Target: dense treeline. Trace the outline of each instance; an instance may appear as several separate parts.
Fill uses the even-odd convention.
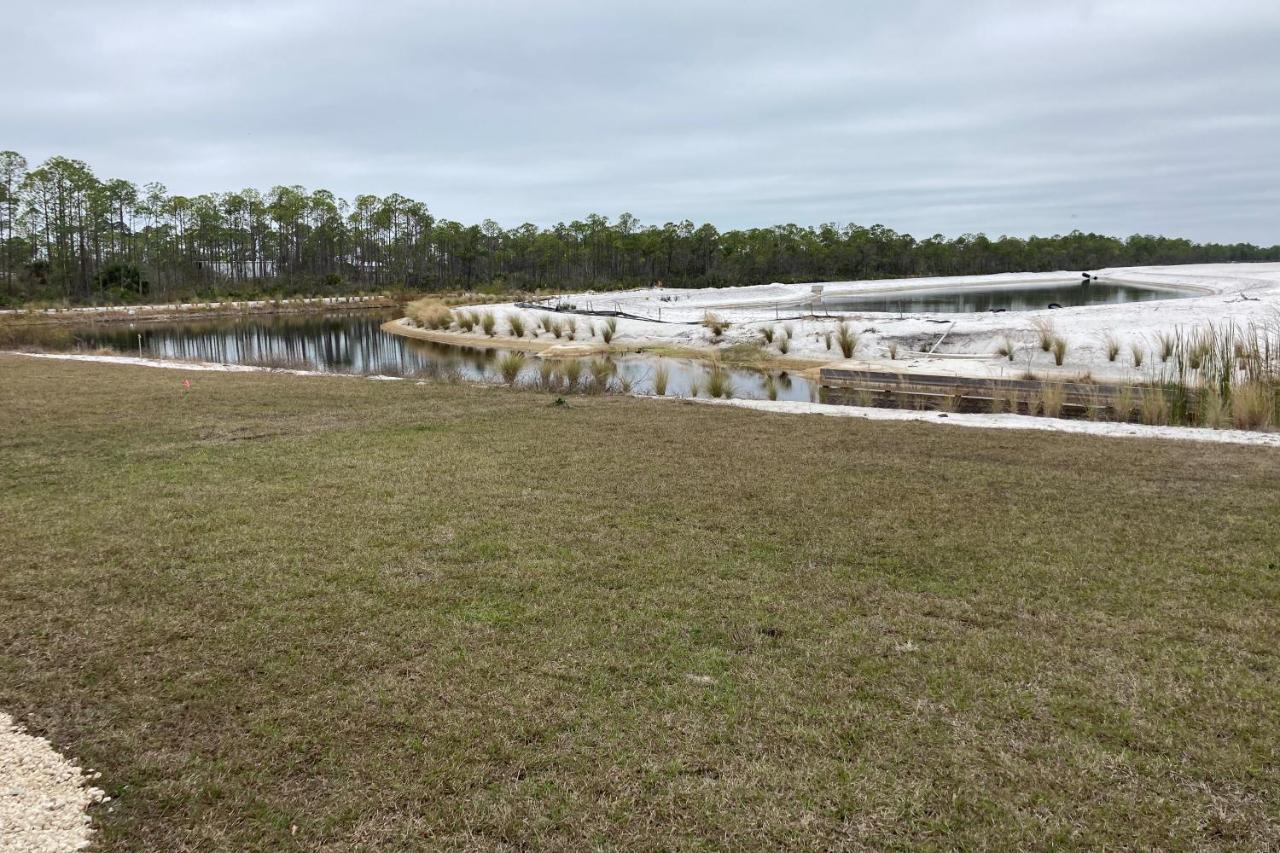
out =
[[[661,281],[674,286],[705,286],[785,281],[992,273],[1159,263],[1280,260],[1280,246],[1198,244],[1182,239],[1138,235],[1125,239],[1075,232],[1064,236],[990,239],[981,234],[919,240],[881,226],[791,225],[720,232],[713,225],[684,222],[644,227],[626,212],[613,221],[599,214],[543,229],[528,223],[507,231],[489,219],[476,226],[435,218],[424,203],[395,194],[382,198],[362,194],[349,203],[327,191],[288,186],[192,196],[170,195],[162,184],[98,179],[84,162],[57,156],[32,169],[17,152],[0,152],[0,301],[11,304],[39,300],[140,302],[197,296],[320,293],[375,289],[563,289],[623,287]]]

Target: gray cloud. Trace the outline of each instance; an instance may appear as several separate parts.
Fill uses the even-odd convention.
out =
[[[292,182],[344,194],[399,192],[424,200],[439,217],[545,223],[628,210],[647,223],[687,218],[729,227],[791,222],[878,222],[912,233],[1154,232],[1210,239],[1280,243],[1280,60],[1280,5],[1273,2],[901,2],[896,4],[713,2],[614,4],[595,2],[171,2],[125,1],[29,4],[3,12],[13,34],[0,85],[5,118],[0,143],[38,160],[58,152],[87,160],[101,176],[160,181],[183,194]]]

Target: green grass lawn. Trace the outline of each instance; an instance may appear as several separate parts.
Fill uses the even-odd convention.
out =
[[[540,394],[456,385],[169,371],[0,357],[0,705],[102,776],[112,802],[93,810],[102,850],[638,847],[643,849],[1185,847],[1265,849],[1280,845],[1280,457],[1274,450],[774,415],[690,404],[607,397],[573,398],[562,408]]]

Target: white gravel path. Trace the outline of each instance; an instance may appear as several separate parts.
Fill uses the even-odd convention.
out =
[[[83,849],[91,843],[92,827],[86,809],[90,805],[104,800],[104,792],[88,784],[90,780],[77,766],[57,752],[47,739],[26,734],[7,713],[0,712],[0,852],[9,853],[59,853]]]

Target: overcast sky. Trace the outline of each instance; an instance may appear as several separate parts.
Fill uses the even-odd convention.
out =
[[[1280,237],[1280,0],[1109,2],[748,2],[556,2],[388,2],[119,0],[4,2],[0,18],[8,32],[0,88],[0,148],[18,149],[34,164],[55,153],[87,160],[99,176],[161,182],[183,194],[297,183],[342,194],[398,192],[426,202],[435,215],[470,222],[492,217],[507,227],[630,211],[647,224],[687,218],[727,228],[790,222],[880,223],[923,237],[935,233],[1139,232],[1275,244]]]

